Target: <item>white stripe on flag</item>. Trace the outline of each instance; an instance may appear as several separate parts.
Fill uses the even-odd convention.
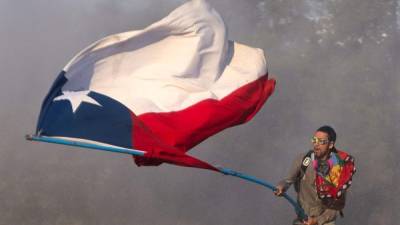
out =
[[[91,45],[79,54],[64,68],[68,81],[63,88],[63,91],[75,91],[92,90],[111,97],[121,102],[137,115],[148,112],[167,112],[180,110],[206,99],[221,99],[247,83],[251,82],[266,74],[266,64],[264,55],[262,50],[227,41],[225,25],[217,12],[202,0],[196,0],[187,3],[178,8],[161,20],[140,31],[133,31],[109,36]]]

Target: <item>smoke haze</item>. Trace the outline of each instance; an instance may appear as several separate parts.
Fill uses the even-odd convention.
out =
[[[262,224],[290,224],[295,213],[286,201],[274,197],[271,191],[235,178],[207,171],[166,165],[137,168],[129,156],[103,152],[96,152],[56,145],[26,142],[23,135],[34,131],[42,100],[59,72],[74,55],[89,44],[107,35],[142,28],[160,19],[185,1],[181,0],[116,1],[98,0],[20,1],[0,0],[0,193],[0,225],[20,224],[39,225],[111,225],[116,224],[161,225],[189,225],[212,224],[225,225]],[[229,39],[265,50],[269,71],[277,80],[277,88],[274,94],[254,119],[247,124],[226,130],[198,145],[191,154],[211,163],[225,166],[275,183],[285,176],[294,157],[310,148],[309,139],[315,129],[324,124],[331,124],[338,133],[337,147],[350,152],[356,159],[357,172],[348,196],[344,219],[338,219],[337,224],[397,225],[400,218],[399,176],[400,113],[400,0],[263,0],[208,0],[221,15],[227,26]]]

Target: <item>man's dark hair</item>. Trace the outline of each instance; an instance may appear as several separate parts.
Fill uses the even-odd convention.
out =
[[[325,125],[317,129],[317,131],[323,132],[327,134],[328,136],[328,140],[331,142],[336,142],[336,133],[334,129],[331,126]]]

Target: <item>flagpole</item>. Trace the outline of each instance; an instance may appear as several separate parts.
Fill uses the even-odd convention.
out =
[[[259,179],[253,176],[247,175],[227,168],[217,167],[221,173],[232,176],[236,177],[255,183],[266,187],[272,190],[273,191],[277,191],[276,187],[268,182]],[[282,195],[285,199],[289,201],[289,203],[293,206],[295,211],[299,218],[303,220],[307,219],[307,216],[304,211],[298,203],[286,193],[282,193],[284,194]]]
[[[137,156],[145,156],[146,151],[125,148],[110,146],[105,146],[97,144],[71,140],[61,138],[57,137],[39,136],[33,135],[26,135],[26,140],[58,144],[70,146],[79,147],[95,150],[106,151],[127,154]],[[259,179],[253,176],[247,175],[227,168],[217,167],[222,174],[233,176],[261,185],[270,189],[274,192],[276,190],[275,186],[265,181]],[[293,206],[296,213],[302,220],[308,218],[304,211],[297,202],[286,193],[284,193],[283,196]]]
[[[72,146],[79,147],[96,150],[107,151],[111,152],[127,154],[137,156],[144,156],[146,152],[144,151],[138,150],[119,147],[109,146],[105,146],[93,143],[89,143],[85,142],[77,141],[70,140],[56,137],[40,136],[30,135],[26,135],[26,140],[42,142],[58,144]]]

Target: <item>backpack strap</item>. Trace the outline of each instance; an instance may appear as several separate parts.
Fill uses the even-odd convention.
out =
[[[307,168],[312,162],[314,157],[313,152],[313,150],[309,150],[305,156],[303,158],[301,168],[300,179],[304,176]]]

